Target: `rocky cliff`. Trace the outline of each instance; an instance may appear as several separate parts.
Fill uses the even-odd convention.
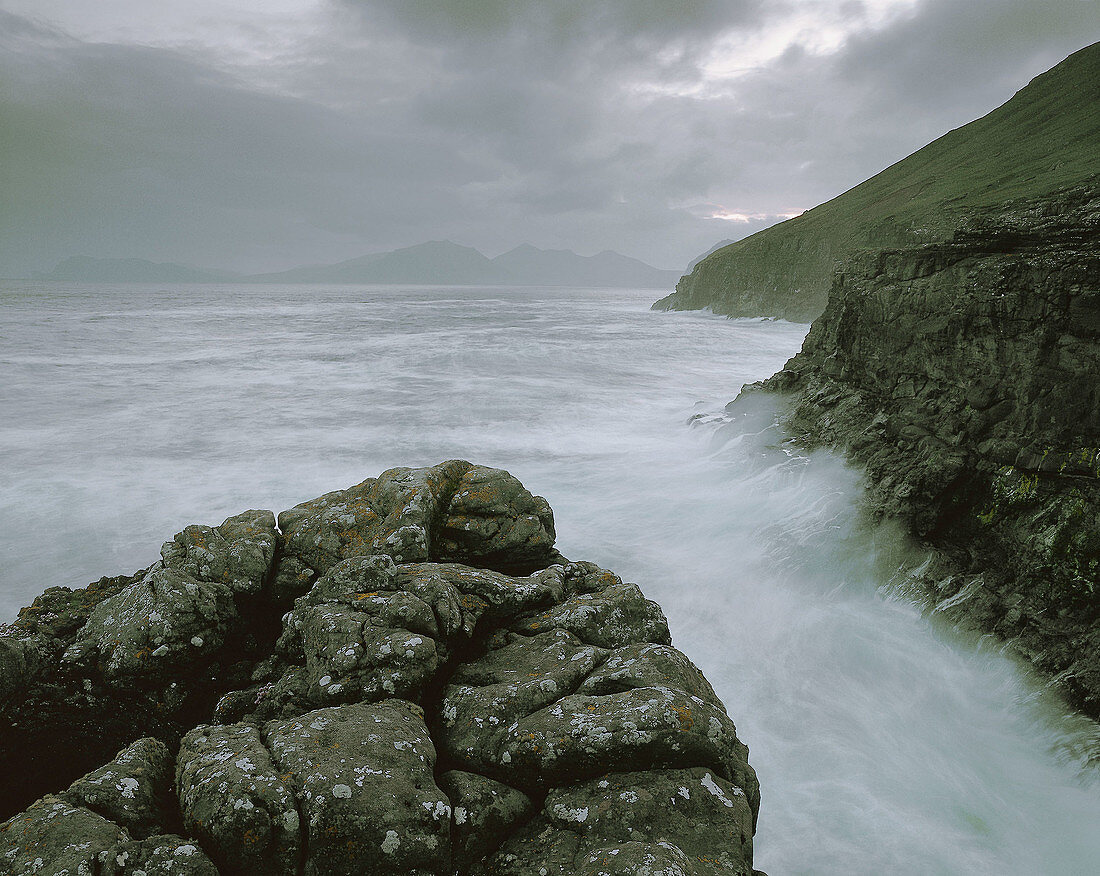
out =
[[[776,316],[807,323],[824,311],[835,266],[862,249],[908,246],[947,239],[959,221],[974,211],[989,208],[1012,198],[1043,196],[1095,174],[1100,140],[1100,42],[1081,50],[1034,80],[1003,105],[982,118],[949,133],[840,196],[805,213],[713,252],[678,282],[675,292],[655,304],[654,309],[685,310],[708,308],[727,316]]]
[[[746,749],[709,682],[671,642],[663,612],[633,585],[590,563],[566,561],[555,549],[550,506],[503,471],[452,461],[427,469],[397,469],[282,512],[246,511],[216,526],[190,525],[163,546],[160,561],[134,575],[103,579],[81,590],[47,589],[0,637],[0,818],[0,872],[71,874],[530,874],[737,874],[749,876],[759,791]]]
[[[825,314],[814,322],[800,353],[771,379],[746,391],[730,408],[736,415],[761,388],[789,396],[784,422],[803,444],[839,446],[867,468],[871,505],[879,513],[903,518],[913,532],[939,550],[917,586],[948,615],[1001,636],[1057,681],[1075,703],[1095,717],[1100,711],[1100,178],[1086,184],[974,214],[944,243],[868,253],[856,258],[835,276]]]

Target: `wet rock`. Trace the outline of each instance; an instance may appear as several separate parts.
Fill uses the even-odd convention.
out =
[[[274,558],[277,537],[274,515],[269,511],[251,510],[229,518],[217,527],[198,525],[188,526],[162,547],[161,554],[165,567],[175,569],[200,581],[214,581],[224,584],[235,593],[256,594],[263,588]]]
[[[140,678],[151,681],[160,681],[175,675],[217,649],[222,643],[230,626],[238,619],[231,589],[222,583],[199,581],[173,569],[157,569],[98,605],[62,660],[75,664],[100,663],[105,677],[116,682]]]
[[[449,771],[440,776],[439,785],[449,798],[452,808],[451,840],[454,868],[461,872],[496,851],[515,826],[527,818],[532,811],[532,802],[529,797],[518,790],[480,775],[458,771]]]
[[[807,446],[834,445],[868,468],[868,505],[875,515],[899,518],[913,534],[938,550],[937,573],[922,575],[912,583],[954,621],[1001,636],[1041,670],[1055,677],[1063,692],[1092,716],[1100,715],[1100,650],[1082,646],[1094,633],[1100,612],[1100,537],[1095,523],[1100,510],[1100,255],[1095,241],[1100,220],[1100,186],[1092,182],[973,213],[942,243],[869,253],[849,261],[836,276],[825,312],[813,324],[801,351],[778,376],[757,387],[787,395],[783,423]],[[981,576],[983,585],[963,593],[958,586]]]
[[[449,865],[450,802],[434,782],[435,750],[418,707],[399,699],[376,703],[360,703],[316,710],[294,720],[268,722],[263,731],[280,772],[287,775],[298,799],[309,837],[305,874],[405,873],[412,871],[443,873]]]
[[[228,872],[290,874],[296,873],[304,844],[304,835],[294,794],[275,766],[257,728],[246,723],[229,726],[201,726],[188,733],[181,742],[176,771],[176,788],[185,830],[195,835],[221,868]]]
[[[146,837],[162,830],[166,822],[166,810],[172,782],[173,758],[164,743],[152,738],[143,738],[126,747],[109,763],[89,773],[72,784],[62,796],[68,802],[91,810],[127,829],[131,836]]]

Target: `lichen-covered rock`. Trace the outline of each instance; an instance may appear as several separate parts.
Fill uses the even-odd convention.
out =
[[[746,876],[751,872],[753,820],[751,807],[744,790],[705,768],[609,774],[587,782],[550,790],[537,818],[520,834],[508,840],[492,859],[492,872],[531,876],[543,870],[552,874],[590,873],[594,874],[681,873],[685,876],[727,874]],[[546,850],[559,852],[547,857]]]
[[[117,682],[136,680],[159,681],[181,674],[182,670],[214,651],[222,644],[229,628],[238,618],[232,592],[225,584],[198,580],[173,569],[157,569],[97,605],[62,660],[74,664],[101,663],[104,677]]]
[[[356,556],[386,554],[400,564],[431,560],[456,561],[508,571],[526,571],[546,565],[555,558],[553,516],[544,498],[532,496],[514,477],[501,470],[472,465],[462,460],[452,460],[429,468],[388,470],[347,490],[330,493],[284,512],[277,518],[287,552],[321,575],[338,561]]]
[[[550,509],[506,473],[454,460],[428,469],[399,469],[284,512],[278,534],[268,512],[245,512],[216,527],[188,526],[162,548],[162,560],[138,575],[102,580],[84,591],[52,590],[35,602],[0,640],[1,757],[18,767],[0,772],[0,816],[28,807],[0,829],[0,873],[61,872],[122,876],[248,874],[471,876],[505,873],[747,873],[759,793],[746,751],[715,692],[686,656],[672,648],[665,616],[638,588],[592,563],[570,563],[554,551]]]
[[[190,525],[161,547],[161,554],[165,567],[176,569],[200,581],[215,581],[226,585],[235,593],[256,594],[263,587],[273,562],[277,540],[274,515],[269,511],[250,510],[228,518],[220,526]]]
[[[553,631],[530,637],[513,635],[511,642],[477,661],[459,666],[444,691],[440,708],[442,743],[449,755],[470,770],[496,776],[515,775],[502,759],[506,754],[502,747],[503,734],[516,722],[571,693],[606,656],[605,651],[582,643],[567,631]],[[534,784],[531,776],[524,776],[523,788]]]
[[[477,774],[453,770],[439,776],[439,785],[449,798],[452,807],[451,842],[454,868],[460,872],[494,852],[518,823],[523,821],[531,813],[533,804],[530,798],[519,790]]]
[[[30,606],[23,608],[9,630],[0,639],[12,638],[30,644],[41,657],[44,664],[54,663],[72,642],[98,604],[144,577],[148,570],[143,570],[131,575],[104,577],[86,587],[74,590],[67,587],[51,587],[36,598]]]
[[[176,772],[176,786],[185,830],[194,834],[217,863],[228,872],[286,874],[296,873],[305,841],[296,800],[290,786],[277,770],[257,728],[246,723],[229,726],[200,726],[186,735],[181,743]]]
[[[86,807],[125,828],[132,836],[143,838],[163,830],[166,820],[166,805],[172,784],[173,758],[164,743],[152,738],[144,738],[136,741],[123,750],[109,763],[89,773],[71,785],[62,797],[75,805]]]
[[[652,687],[668,687],[683,691],[698,698],[719,706],[720,700],[703,674],[683,653],[669,646],[644,642],[626,646],[612,651],[605,662],[587,677],[577,690],[579,694],[599,696],[637,688]]]
[[[94,876],[98,857],[101,852],[110,852],[130,838],[122,828],[102,816],[53,796],[45,796],[23,812],[0,824],[0,867],[5,876],[28,876],[45,873],[54,874],[68,873]]]
[[[19,639],[13,636],[0,636],[0,705],[10,696],[23,689],[36,672],[39,656],[33,641]]]
[[[517,787],[544,787],[612,771],[629,771],[643,768],[706,765],[727,778],[741,778],[745,752],[737,740],[735,727],[723,710],[704,700],[670,688],[654,687],[634,689],[599,697],[572,695],[518,720],[484,739],[480,757],[487,770],[506,775]]]
[[[440,514],[462,475],[471,467],[469,463],[453,460],[430,468],[415,469],[403,468],[390,469],[377,478],[368,479],[347,490],[329,493],[281,513],[278,520],[287,552],[321,574],[341,560],[349,557],[385,553],[399,563],[429,560],[431,535]]]
[[[219,870],[195,841],[170,834],[165,834],[121,843],[113,849],[99,854],[97,876],[219,876]]]
[[[528,637],[512,634],[510,642],[476,661],[459,667],[442,694],[440,737],[448,754],[467,769],[498,778],[523,789],[538,789],[615,770],[626,771],[649,767],[705,766],[738,783],[751,797],[758,793],[755,777],[747,765],[747,751],[736,737],[736,730],[709,685],[687,658],[670,648],[630,646],[612,654],[616,661],[604,671],[610,652],[586,645],[567,631],[559,630]]]
[[[271,585],[271,595],[273,600],[280,604],[285,604],[308,592],[316,578],[316,572],[295,556],[284,556],[278,564],[276,573]]]
[[[650,600],[645,599],[637,585],[618,581],[602,591],[579,593],[543,612],[520,616],[512,625],[512,629],[521,632],[540,632],[553,629],[567,630],[586,643],[605,648],[613,648],[640,642],[672,643],[666,620],[659,606]]]
[[[536,568],[553,560],[555,533],[552,510],[546,500],[527,491],[518,480],[504,470],[472,465],[464,474],[457,486],[440,528],[438,555],[439,560],[486,566],[506,571]]]
[[[443,874],[450,860],[449,833],[451,810],[449,800],[436,785],[433,776],[436,753],[419,707],[399,699],[376,703],[360,703],[317,710],[288,721],[272,721],[265,725],[264,735],[278,767],[295,790],[309,837],[305,874],[407,873],[411,871]]]

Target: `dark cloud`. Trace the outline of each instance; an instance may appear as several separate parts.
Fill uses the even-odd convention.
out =
[[[81,42],[50,26],[0,12],[0,274],[26,274],[75,253],[143,257],[255,271],[328,260],[445,237],[495,253],[524,241],[592,253],[608,247],[677,268],[718,240],[755,231],[779,214],[805,209],[846,189],[937,136],[993,108],[1035,75],[1098,36],[1097,3],[1080,1],[922,0],[888,20],[870,0],[790,0],[786,2],[537,2],[533,0],[339,0],[291,45],[258,60],[181,40],[177,48]],[[793,26],[801,21],[833,28],[835,45],[817,45],[820,34]],[[717,68],[745,66],[737,76],[717,76]]]

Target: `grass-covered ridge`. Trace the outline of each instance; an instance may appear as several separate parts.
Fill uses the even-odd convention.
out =
[[[824,310],[834,266],[855,250],[934,241],[949,233],[968,210],[992,206],[1015,198],[1040,196],[1078,182],[1100,171],[1100,46],[1100,42],[1077,52],[1021,89],[1007,102],[980,119],[952,131],[843,194],[807,212],[714,252],[678,282],[676,292],[654,305],[659,309],[710,309],[731,316],[779,316],[808,322]]]

